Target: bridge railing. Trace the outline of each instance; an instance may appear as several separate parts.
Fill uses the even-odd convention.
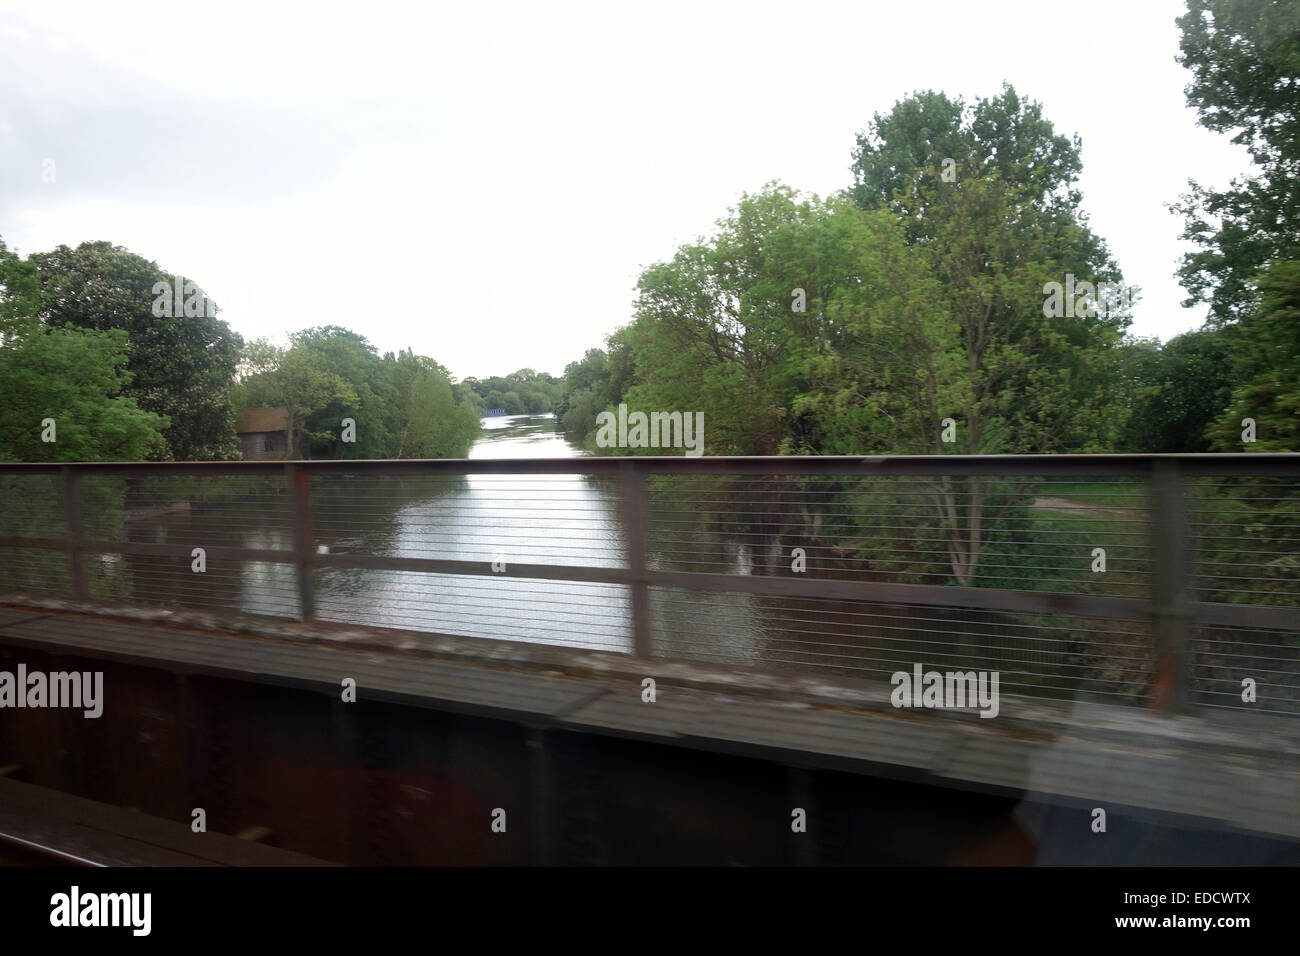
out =
[[[1006,456],[556,459],[0,465],[7,506],[0,522],[0,592],[100,602],[170,606],[372,625],[626,652],[649,658],[693,659],[888,681],[898,671],[998,671],[1003,693],[1141,704],[1155,696],[1172,710],[1221,705],[1294,715],[1300,706],[1300,454],[1156,456]]]

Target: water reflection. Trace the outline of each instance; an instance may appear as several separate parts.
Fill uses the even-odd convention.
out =
[[[349,495],[324,487],[326,517],[316,520],[317,537],[334,551],[480,562],[507,570],[513,563],[606,567],[626,567],[627,557],[616,487],[610,480],[576,475],[470,475],[451,478],[365,479],[353,483]],[[561,582],[496,575],[434,575],[409,572],[327,569],[318,575],[320,614],[327,619],[430,630],[465,636],[530,641],[621,651],[632,648],[629,594],[624,586]],[[485,418],[483,435],[468,454],[471,459],[552,458],[580,456],[581,452],[555,432],[553,415]]]

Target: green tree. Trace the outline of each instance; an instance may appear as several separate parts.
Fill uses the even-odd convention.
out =
[[[1126,390],[1134,397],[1117,450],[1135,453],[1192,453],[1212,450],[1206,430],[1226,409],[1238,380],[1229,338],[1234,330],[1207,327],[1180,335],[1161,346],[1148,342],[1128,345]]]
[[[288,348],[279,347],[265,339],[259,339],[245,346],[243,362],[244,375],[240,383],[238,401],[240,407],[285,407],[288,411],[286,434],[289,458],[304,458],[303,432],[310,417],[333,403],[353,406],[359,401],[355,391],[344,378],[328,368],[321,352],[296,343]]]
[[[619,400],[621,392],[612,379],[612,363],[609,355],[604,349],[595,348],[587,350],[582,359],[571,363],[566,367],[555,409],[558,430],[572,441],[584,445],[594,431],[597,414]]]
[[[453,384],[453,390],[457,404],[474,410],[476,420],[481,419],[487,407],[485,401],[474,389],[468,380]]]
[[[1038,103],[1025,100],[1007,83],[999,96],[978,99],[973,107],[936,91],[921,92],[898,102],[888,114],[877,113],[865,132],[858,134],[852,167],[854,182],[848,193],[863,209],[890,208],[906,222],[909,239],[919,241],[930,233],[925,210],[932,193],[917,188],[924,182],[944,181],[945,173],[953,183],[992,175],[1006,183],[1023,187],[1025,197],[1046,215],[1063,221],[1071,219],[1082,197],[1073,186],[1081,171],[1080,140],[1057,134]]]
[[[530,368],[524,368],[505,376],[494,376],[484,380],[470,377],[463,382],[479,397],[475,404],[481,409],[503,408],[510,414],[545,414],[553,412],[560,401],[562,391],[559,381],[545,373],[540,373]],[[514,398],[508,400],[507,396],[514,394]]]
[[[1109,450],[1124,420],[1112,387],[1121,379],[1127,303],[1080,300],[1051,315],[1044,294],[1050,282],[1118,283],[1121,277],[1103,242],[1077,211],[1078,144],[1055,134],[1039,108],[1008,89],[968,111],[936,94],[900,104],[859,141],[853,201],[803,199],[781,185],[744,198],[711,240],[683,247],[670,262],[654,265],[642,275],[635,321],[627,331],[636,377],[624,396],[631,407],[704,410],[709,453],[1041,453],[1062,450]],[[939,480],[929,490],[949,545],[950,571],[962,584],[975,581],[988,508],[1005,506],[1015,489],[981,479]],[[953,152],[955,177],[943,177],[940,162],[922,162]]]
[[[165,447],[166,419],[138,407],[134,398],[122,394],[128,383],[126,333],[119,330],[96,332],[68,329],[35,332],[0,346],[0,390],[6,398],[0,405],[0,457],[12,461],[139,461],[155,455]],[[46,420],[53,420],[53,441],[43,441]]]
[[[624,333],[635,367],[635,380],[624,396],[631,410],[704,412],[708,454],[777,455],[789,430],[789,407],[800,384],[794,375],[808,331],[807,312],[794,312],[796,288],[812,296],[815,312],[820,288],[818,253],[825,247],[816,236],[817,225],[826,219],[829,210],[815,197],[803,199],[786,186],[771,184],[758,194],[744,196],[711,239],[682,247],[670,261],[653,265],[640,276],[635,322]]]
[[[815,388],[799,399],[797,410],[815,415],[822,450],[858,454],[979,454],[1109,450],[1123,419],[1108,385],[1116,376],[1127,313],[1120,311],[1045,316],[1043,287],[1068,270],[1087,276],[1092,266],[1073,257],[1093,243],[1075,228],[1043,229],[1040,212],[1024,195],[1026,187],[1006,183],[996,173],[951,183],[920,183],[917,190],[927,204],[929,240],[908,246],[900,223],[893,231],[877,221],[862,243],[864,281],[835,296],[830,316],[838,322],[841,345],[813,360]],[[948,549],[953,576],[963,585],[975,580],[990,507],[1007,508],[1018,494],[1015,483],[973,478],[941,478],[926,486]]]
[[[7,248],[0,238],[0,342],[11,342],[39,329],[39,285],[34,265],[30,262],[22,259]]]
[[[479,412],[469,389],[453,385],[447,370],[430,358],[416,355],[409,349],[379,357],[364,337],[341,327],[329,326],[295,332],[288,348],[280,348],[262,339],[249,344],[244,351],[243,374],[238,390],[239,407],[284,406],[290,410],[290,446],[298,456],[352,459],[464,457],[479,428]],[[355,441],[342,441],[344,419],[355,422]]]
[[[394,358],[388,371],[397,400],[395,406],[398,412],[395,425],[396,445],[391,456],[399,458],[463,458],[480,429],[478,410],[472,402],[458,402],[447,371],[432,360],[405,349]]]
[[[605,338],[605,349],[589,349],[578,362],[570,362],[565,369],[559,397],[555,403],[556,426],[564,436],[591,451],[601,451],[595,444],[595,420],[599,414],[617,405],[636,381],[636,361],[632,347],[633,327],[627,324]]]
[[[1255,278],[1269,260],[1300,257],[1300,43],[1300,3],[1290,0],[1188,0],[1187,12],[1176,20],[1181,30],[1179,62],[1193,73],[1187,92],[1189,104],[1196,108],[1202,125],[1217,132],[1233,132],[1233,142],[1246,147],[1257,169],[1252,175],[1232,180],[1227,189],[1212,189],[1190,181],[1191,191],[1172,208],[1186,219],[1183,237],[1201,247],[1184,255],[1178,274],[1190,297],[1187,304],[1208,300],[1215,322],[1234,322],[1253,307],[1257,294]]]
[[[369,459],[389,457],[397,442],[394,432],[399,398],[393,388],[386,364],[364,336],[339,326],[324,326],[299,331],[291,336],[292,348],[310,354],[310,364],[346,382],[348,389],[339,389],[332,398],[310,412],[304,424],[304,433],[310,441],[308,456],[331,459]],[[343,422],[346,418],[355,422],[354,441],[343,442]]]
[[[1241,383],[1233,392],[1230,404],[1208,431],[1215,448],[1226,451],[1300,451],[1300,260],[1279,260],[1270,264],[1260,278],[1261,301],[1258,309],[1242,319],[1235,349],[1237,374]],[[1243,423],[1246,417],[1256,422],[1256,440],[1251,444],[1242,442]]]
[[[979,100],[971,111],[937,93],[918,94],[877,118],[855,152],[853,197],[866,211],[889,211],[905,231],[906,254],[878,228],[873,273],[884,276],[885,297],[878,280],[849,288],[838,304],[849,340],[815,361],[820,388],[800,399],[800,410],[822,413],[819,430],[835,450],[972,454],[1110,450],[1123,424],[1125,407],[1114,399],[1112,385],[1121,379],[1123,333],[1129,322],[1128,302],[1082,303],[1050,316],[1043,299],[1050,282],[1122,283],[1119,270],[1078,209],[1079,140],[1057,135],[1038,107],[1005,85],[1001,96]],[[963,585],[975,581],[989,507],[1015,502],[1014,484],[968,478],[939,480],[929,489],[948,547],[953,576]]]
[[[81,243],[75,250],[65,246],[28,257],[38,284],[38,316],[48,328],[72,327],[100,331],[116,329],[126,332],[129,379],[124,394],[135,399],[140,408],[167,418],[166,446],[155,454],[185,460],[223,459],[235,456],[234,413],[230,393],[243,340],[223,321],[200,309],[201,315],[154,315],[155,302],[162,298],[171,312],[173,278],[154,263],[106,241]],[[183,297],[200,304],[209,301],[202,290],[183,280]],[[170,291],[160,295],[155,289],[164,283]]]

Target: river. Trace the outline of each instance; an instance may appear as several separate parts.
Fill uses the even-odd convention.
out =
[[[361,483],[367,501],[380,507],[364,507],[350,494],[347,501],[327,498],[323,516],[315,518],[316,537],[332,550],[495,563],[502,575],[475,576],[325,569],[318,574],[318,614],[328,619],[387,626],[420,628],[467,636],[530,641],[622,651],[632,648],[628,589],[621,585],[586,584],[507,577],[511,563],[625,567],[627,557],[615,486],[611,481],[576,475],[515,476],[471,475],[406,479],[379,478]],[[483,420],[484,432],[469,451],[469,459],[559,458],[580,456],[583,452],[556,432],[553,415],[489,417]]]

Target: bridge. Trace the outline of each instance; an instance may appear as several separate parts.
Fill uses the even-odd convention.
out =
[[[286,863],[1295,863],[1300,842],[1300,454],[568,459],[0,465],[7,506],[0,536],[0,672],[103,673],[103,713],[0,703],[0,841],[16,852],[103,864],[119,862]],[[994,700],[951,699],[952,675],[993,679]],[[940,675],[934,700],[909,686]]]

